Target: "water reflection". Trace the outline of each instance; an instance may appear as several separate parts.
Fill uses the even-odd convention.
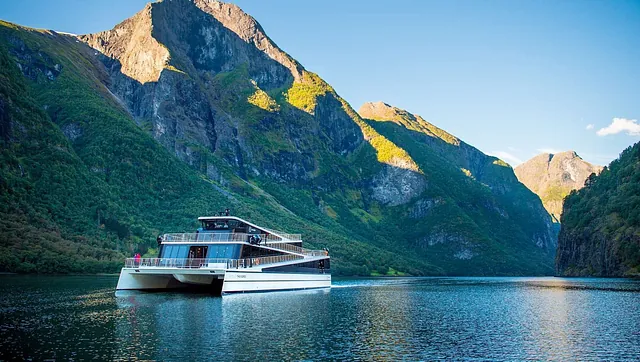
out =
[[[224,359],[229,360],[403,360],[464,359],[499,360],[547,360],[640,359],[640,282],[628,280],[533,278],[429,278],[413,279],[337,280],[331,290],[230,295],[223,298],[200,294],[152,293],[113,293],[116,278],[76,277],[30,278],[0,278],[0,360],[15,358],[25,359],[194,360]]]

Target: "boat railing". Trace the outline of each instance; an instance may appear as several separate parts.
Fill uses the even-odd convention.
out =
[[[283,240],[273,235],[267,234],[226,233],[173,233],[171,234],[164,234],[163,239],[164,242],[197,243],[226,243],[233,242],[244,243],[263,246],[273,249],[309,256],[325,256],[329,253],[324,250],[309,250],[286,242],[301,242],[300,234],[289,234],[295,236],[298,240]]]
[[[306,256],[328,256],[329,254],[327,250],[312,250],[304,249],[304,250],[303,254]]]
[[[163,242],[198,243],[227,243],[232,242],[245,243],[265,246],[274,249],[292,252],[300,254],[304,254],[305,250],[302,247],[286,243],[289,242],[301,242],[301,237],[298,235],[295,240],[284,240],[273,235],[267,234],[226,233],[172,233],[170,234],[164,234],[162,238]]]
[[[301,234],[284,234],[282,238],[272,234],[259,234],[237,233],[217,233],[204,232],[200,233],[169,233],[163,235],[163,241],[178,242],[224,242],[237,241],[241,242],[245,241],[248,242],[251,237],[258,237],[264,242],[277,242],[281,243],[300,242],[302,241]]]
[[[191,269],[208,268],[224,268],[229,269],[236,268],[245,268],[264,265],[273,264],[289,261],[305,259],[304,257],[288,254],[290,255],[284,255],[237,259],[194,258],[127,258],[125,261],[125,268],[182,268]]]

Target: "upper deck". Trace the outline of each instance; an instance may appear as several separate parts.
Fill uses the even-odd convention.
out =
[[[261,256],[285,254],[296,255],[300,257],[326,255],[326,250],[308,250],[303,248],[301,234],[291,234],[262,227],[235,216],[222,216],[207,216],[198,218],[202,225],[195,233],[175,233],[165,234],[158,239],[158,243],[161,245],[159,257],[186,257],[192,255],[198,257],[231,258],[243,257],[247,255],[254,256]]]
[[[264,235],[269,241],[294,242],[301,242],[301,234],[291,234],[262,227],[235,216],[204,216],[197,219],[202,223],[202,227],[197,230],[201,233],[224,233],[237,234]]]

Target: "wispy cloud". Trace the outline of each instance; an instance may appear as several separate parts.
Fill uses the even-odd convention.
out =
[[[509,152],[501,151],[494,151],[490,153],[490,155],[497,157],[505,161],[511,165],[516,166],[522,163],[523,163],[523,161]]]
[[[535,151],[537,151],[540,153],[544,153],[555,154],[563,152],[562,150],[554,149],[556,148],[552,148],[542,147],[544,148],[539,148]]]
[[[633,120],[622,118],[614,118],[610,125],[597,131],[596,134],[599,136],[604,136],[616,134],[624,132],[628,135],[633,136],[640,136],[640,126],[635,119]]]
[[[586,126],[586,130],[590,130],[594,129],[595,125],[593,124],[589,124]]]

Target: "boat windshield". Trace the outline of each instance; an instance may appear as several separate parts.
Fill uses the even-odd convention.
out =
[[[261,231],[248,225],[238,220],[228,219],[210,219],[202,221],[202,230],[208,231],[229,230],[229,232],[242,233],[255,233]]]
[[[204,230],[212,230],[229,229],[230,227],[230,221],[228,220],[207,220],[202,222],[202,226]]]

